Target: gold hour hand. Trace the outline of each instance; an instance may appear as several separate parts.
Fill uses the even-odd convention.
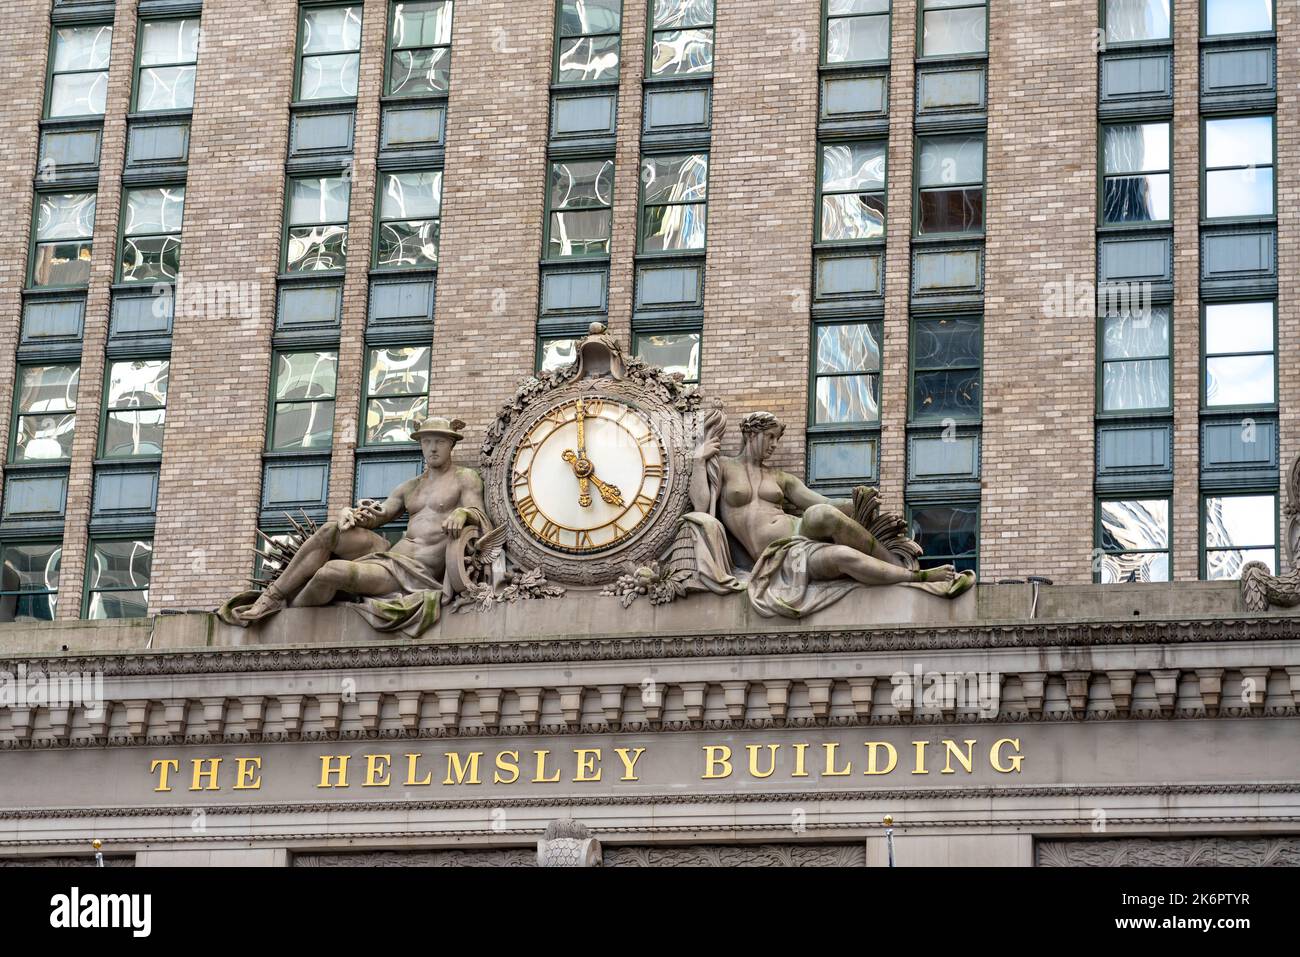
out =
[[[624,504],[621,496],[621,492],[618,487],[604,482],[592,474],[589,479],[597,488],[600,492],[602,498],[606,503],[617,506],[621,506]]]
[[[576,453],[572,450],[565,450],[562,454],[562,458],[571,465],[578,480],[579,492],[579,505],[583,507],[590,507],[592,503],[588,483],[593,470],[590,462],[580,453]]]

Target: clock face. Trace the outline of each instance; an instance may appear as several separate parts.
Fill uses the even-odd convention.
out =
[[[631,405],[602,397],[585,397],[557,404],[534,422],[520,440],[510,466],[510,502],[519,521],[542,546],[562,553],[592,553],[614,549],[628,542],[656,510],[664,493],[667,456],[662,440],[645,415]]]

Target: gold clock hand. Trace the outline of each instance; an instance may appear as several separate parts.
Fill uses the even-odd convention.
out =
[[[579,492],[579,505],[583,507],[589,507],[592,503],[588,484],[592,469],[590,462],[584,457],[572,450],[565,450],[562,454],[562,458],[571,465],[578,480]]]
[[[578,399],[575,404],[577,431],[577,457],[580,459],[585,459],[585,416],[586,418],[585,406],[582,400]]]
[[[617,486],[612,485],[605,483],[598,478],[593,474],[589,476],[590,480],[597,488],[600,491],[602,499],[607,503],[612,505],[621,506],[624,504],[621,496],[621,492]]]

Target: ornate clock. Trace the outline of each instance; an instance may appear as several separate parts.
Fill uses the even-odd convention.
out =
[[[506,550],[519,567],[540,568],[549,581],[595,585],[615,580],[628,562],[641,565],[657,557],[676,535],[677,521],[687,509],[689,470],[686,436],[699,399],[694,390],[658,369],[622,357],[618,344],[594,326],[571,367],[531,379],[502,411],[484,443],[483,460],[487,503],[493,522],[508,526]]]

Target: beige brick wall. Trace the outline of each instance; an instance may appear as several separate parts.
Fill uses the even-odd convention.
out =
[[[1278,104],[1276,124],[1277,146],[1276,169],[1277,190],[1279,294],[1278,299],[1278,371],[1282,483],[1284,497],[1287,476],[1300,451],[1300,378],[1295,371],[1300,349],[1300,16],[1294,4],[1278,4],[1276,8],[1277,26],[1277,76]],[[1283,514],[1281,534],[1285,533],[1287,518]]]

